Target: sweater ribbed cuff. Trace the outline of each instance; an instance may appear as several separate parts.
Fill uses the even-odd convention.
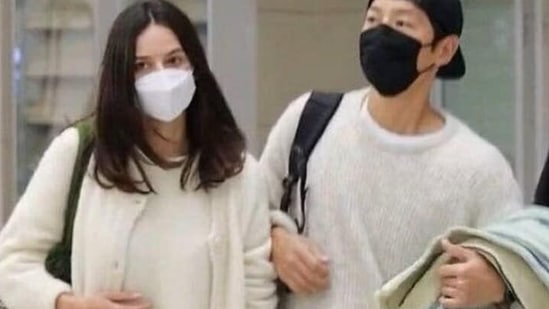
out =
[[[30,289],[17,289],[7,290],[11,293],[2,296],[4,304],[7,308],[32,308],[55,309],[56,307],[57,298],[64,293],[71,293],[72,291],[71,286],[59,280],[44,280],[41,286],[36,285],[31,287]]]
[[[289,232],[293,234],[298,234],[298,229],[293,219],[290,217],[285,213],[279,210],[271,210],[270,215],[270,217],[271,225],[283,228]]]

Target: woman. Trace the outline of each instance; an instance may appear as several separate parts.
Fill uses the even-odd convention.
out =
[[[67,130],[54,140],[42,159],[27,189],[0,237],[0,295],[9,309],[46,308],[128,309],[147,308],[274,308],[276,301],[272,267],[269,262],[270,247],[267,203],[260,184],[254,159],[246,155],[244,139],[210,70],[198,37],[189,18],[168,1],[150,0],[137,3],[124,10],[115,21],[109,36],[102,64],[95,121],[94,150],[81,190],[73,234],[71,285],[53,278],[44,270],[44,260],[48,252],[62,237],[64,207],[79,141],[75,128]]]

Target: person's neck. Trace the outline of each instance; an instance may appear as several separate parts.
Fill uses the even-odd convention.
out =
[[[437,131],[444,127],[445,119],[431,105],[429,99],[429,88],[425,89],[414,89],[412,87],[402,93],[394,97],[384,97],[379,92],[374,89],[369,95],[367,109],[371,116],[380,126],[389,131],[401,135],[420,135],[432,133]]]
[[[181,157],[186,153],[187,149],[186,126],[185,116],[183,114],[172,122],[168,123],[158,121],[149,119],[146,121],[145,128],[146,139],[150,146],[157,156],[165,160]]]

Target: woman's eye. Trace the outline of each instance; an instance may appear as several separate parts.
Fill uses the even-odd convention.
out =
[[[145,70],[147,67],[146,63],[142,62],[137,62],[135,65],[135,71],[137,72]]]
[[[181,57],[173,57],[168,59],[167,63],[172,66],[177,66],[181,65],[181,64],[183,61]]]

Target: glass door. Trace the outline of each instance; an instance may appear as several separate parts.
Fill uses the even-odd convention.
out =
[[[465,24],[462,40],[462,47],[465,55],[467,67],[467,74],[463,80],[455,82],[446,82],[442,84],[443,105],[458,117],[468,123],[474,130],[493,143],[501,150],[511,164],[515,166],[516,158],[515,129],[516,125],[515,116],[516,88],[515,55],[515,30],[518,24],[515,18],[515,0],[463,0]]]
[[[52,139],[60,130],[86,115],[90,110],[91,97],[96,74],[96,58],[94,54],[95,32],[92,3],[85,0],[15,0],[15,37],[13,59],[15,66],[15,97],[17,120],[17,190],[19,194],[23,191],[43,152]]]

